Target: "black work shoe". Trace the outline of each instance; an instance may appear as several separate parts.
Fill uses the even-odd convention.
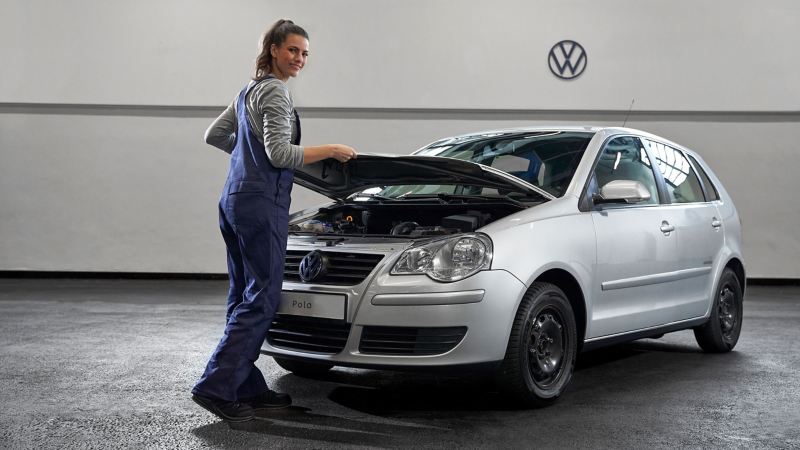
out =
[[[258,396],[246,399],[242,399],[242,401],[248,404],[254,411],[285,408],[293,404],[290,395],[283,393],[279,393],[268,389],[266,392]]]
[[[252,420],[254,416],[253,408],[247,404],[240,402],[233,402],[206,397],[196,394],[192,394],[192,400],[205,409],[222,419],[229,422],[243,422]]]

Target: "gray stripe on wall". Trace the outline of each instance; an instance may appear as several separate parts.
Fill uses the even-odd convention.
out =
[[[390,108],[298,107],[299,112],[305,117],[319,119],[351,119],[366,120],[371,119],[394,120],[426,119],[437,120],[481,120],[608,121],[624,121],[628,110],[552,110],[466,109]],[[223,111],[224,106],[187,106],[88,104],[0,103],[0,114],[19,114],[124,116],[188,118],[213,118]],[[787,123],[800,122],[800,111],[634,111],[629,112],[628,121],[742,122]]]

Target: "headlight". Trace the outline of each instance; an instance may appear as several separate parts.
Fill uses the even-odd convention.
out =
[[[408,249],[404,252],[395,264],[390,273],[394,275],[425,274],[434,280],[448,282],[457,281],[468,277],[481,270],[490,269],[493,249],[491,239],[484,234],[477,234],[458,235],[425,243]]]

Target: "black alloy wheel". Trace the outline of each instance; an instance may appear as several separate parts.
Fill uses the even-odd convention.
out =
[[[577,330],[571,305],[561,289],[550,283],[535,282],[523,297],[514,321],[504,361],[498,375],[498,385],[510,398],[526,407],[542,407],[555,402],[564,391],[570,380],[573,373],[577,351]]]
[[[706,352],[717,353],[731,351],[737,343],[741,330],[743,314],[743,298],[742,289],[737,276],[730,268],[725,268],[721,275],[717,288],[709,319],[705,324],[694,329],[694,333],[699,346]]]
[[[564,328],[563,324],[564,320],[557,309],[545,308],[534,320],[529,329],[528,346],[528,365],[533,381],[541,388],[546,388],[556,381],[564,365],[563,357],[566,352],[564,347],[565,343]]]
[[[724,339],[730,340],[735,330],[738,319],[738,308],[736,304],[735,296],[730,285],[725,285],[719,295],[719,299],[717,311],[718,316],[722,333]]]

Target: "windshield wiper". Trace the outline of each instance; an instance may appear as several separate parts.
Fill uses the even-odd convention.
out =
[[[376,193],[354,193],[347,197],[348,200],[356,201],[359,199],[377,200],[378,202],[389,201],[396,201],[396,199],[391,197],[384,196]]]
[[[529,203],[533,201],[533,202],[540,203],[549,201],[549,198],[543,196],[537,192],[536,193],[512,192],[507,193],[509,194],[505,194],[507,198],[518,201],[527,202]]]
[[[442,203],[449,203],[453,200],[458,199],[462,199],[467,198],[473,196],[462,195],[458,195],[442,193],[432,193],[430,194],[403,194],[398,198],[409,199],[438,199]]]
[[[464,203],[470,200],[491,201],[506,201],[512,203],[517,206],[523,207],[527,206],[518,200],[505,195],[501,197],[493,196],[469,194],[458,194],[436,193],[434,194],[411,194],[404,196],[404,198],[427,199],[438,199],[444,204],[449,204],[459,200]]]

